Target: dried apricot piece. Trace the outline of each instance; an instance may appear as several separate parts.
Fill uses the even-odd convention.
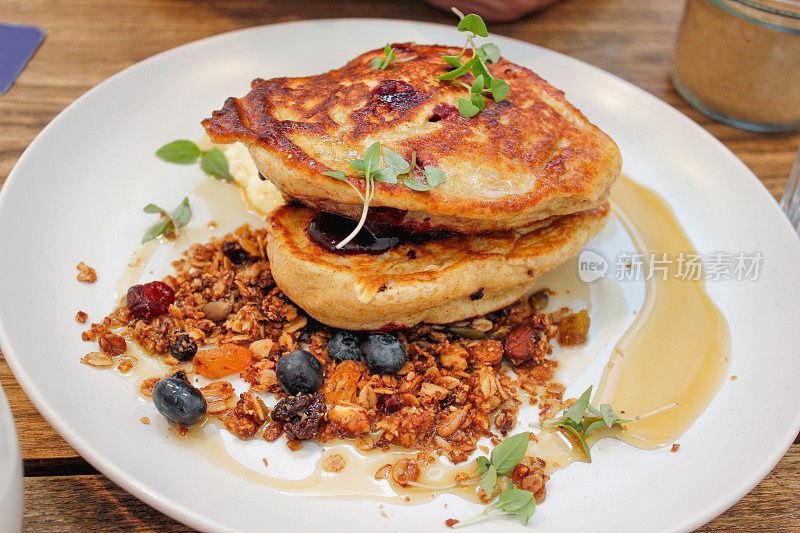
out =
[[[228,343],[208,350],[199,351],[194,358],[194,365],[196,372],[210,379],[218,379],[233,374],[241,372],[248,368],[252,360],[252,352],[247,348]]]

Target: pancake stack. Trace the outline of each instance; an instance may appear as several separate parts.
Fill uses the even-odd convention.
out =
[[[490,74],[510,84],[510,95],[499,103],[487,97],[484,109],[470,118],[460,115],[457,102],[466,92],[461,84],[433,79],[451,69],[441,56],[460,54],[461,48],[406,43],[392,45],[399,60],[382,69],[371,69],[373,59],[383,57],[383,48],[363,54],[339,69],[312,77],[257,79],[244,98],[231,98],[203,124],[212,140],[218,143],[242,142],[247,145],[261,175],[273,182],[289,201],[270,215],[267,251],[275,281],[284,293],[314,318],[331,326],[354,330],[400,329],[420,323],[449,323],[481,315],[509,304],[529,291],[537,278],[579,251],[604,225],[609,214],[608,196],[622,165],[619,150],[612,140],[565,100],[564,95],[530,70],[503,59],[487,65]],[[366,149],[375,143],[398,154],[414,167],[408,177],[426,186],[425,167],[439,168],[445,180],[426,191],[399,183],[374,182],[366,223],[355,239],[339,250],[333,245],[352,230],[364,209],[367,182],[349,162],[363,158]],[[459,78],[470,85],[472,74]],[[329,176],[344,171],[345,179]]]

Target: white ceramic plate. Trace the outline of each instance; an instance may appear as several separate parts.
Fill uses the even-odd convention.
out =
[[[17,435],[13,418],[8,402],[2,388],[0,388],[0,531],[12,533],[20,530],[23,516],[23,497],[22,466]]]
[[[16,377],[47,420],[94,466],[141,499],[193,527],[217,531],[255,531],[290,528],[296,531],[366,528],[374,532],[414,528],[427,531],[442,530],[445,518],[473,515],[477,506],[447,496],[421,507],[383,505],[390,519],[382,518],[375,502],[306,499],[279,494],[247,482],[179,445],[157,426],[138,423],[142,415],[156,416],[151,404],[136,401],[131,386],[112,374],[77,363],[91,347],[80,341],[74,314],[82,308],[97,320],[114,307],[114,287],[147,222],[140,208],[151,201],[171,207],[200,181],[198,168],[166,165],[152,155],[155,148],[173,139],[200,136],[199,121],[231,95],[244,95],[252,78],[312,74],[337,67],[361,52],[392,40],[460,44],[463,40],[453,27],[382,20],[321,20],[248,29],[197,42],[151,58],[106,81],[71,105],[38,136],[16,165],[0,196],[0,343]],[[726,315],[732,332],[734,382],[727,382],[709,408],[680,440],[680,452],[641,451],[614,441],[601,441],[591,465],[576,464],[554,476],[547,500],[531,522],[540,531],[688,530],[708,521],[745,495],[780,459],[800,427],[796,325],[800,315],[800,244],[771,197],[746,167],[700,127],[640,89],[579,61],[518,41],[497,37],[495,41],[509,59],[530,67],[564,91],[571,100],[618,142],[624,156],[624,171],[667,198],[699,251],[763,252],[765,258],[758,282],[712,282],[708,291]],[[98,269],[99,281],[89,286],[75,282],[75,266],[81,259]],[[483,530],[522,529],[517,522],[502,520],[484,523]],[[211,214],[198,202],[194,224],[202,224]],[[597,381],[600,373],[581,376],[581,382]]]

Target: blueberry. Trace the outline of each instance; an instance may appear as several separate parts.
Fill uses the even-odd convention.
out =
[[[171,342],[169,348],[172,355],[180,361],[189,361],[196,355],[198,347],[195,340],[187,334],[183,333],[175,336]]]
[[[182,424],[191,425],[196,423],[203,419],[207,410],[207,403],[201,392],[186,381],[175,377],[168,377],[157,382],[152,391],[152,398],[156,408],[161,414],[171,421]]]
[[[330,356],[339,363],[346,360],[356,361],[360,361],[363,357],[359,338],[353,333],[349,331],[340,330],[327,342],[327,351]]]
[[[383,374],[393,374],[399,371],[404,365],[406,361],[406,352],[404,346],[394,336],[384,333],[375,333],[368,336],[361,346],[364,356],[364,361],[371,371]]]
[[[283,356],[278,360],[276,367],[277,380],[283,389],[289,394],[293,396],[300,393],[311,394],[317,391],[323,384],[323,371],[321,363],[308,351],[300,349]]]

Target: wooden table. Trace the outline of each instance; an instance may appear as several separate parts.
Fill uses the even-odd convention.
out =
[[[453,23],[452,17],[415,0],[294,1],[200,0],[0,0],[0,21],[35,24],[48,30],[46,41],[10,92],[0,98],[0,187],[24,150],[42,128],[60,111],[95,84],[138,61],[181,44],[226,31],[262,24],[310,18],[347,17],[381,17]],[[513,23],[493,25],[490,31],[566,53],[631,81],[688,115],[729,147],[751,168],[775,197],[781,194],[800,141],[800,134],[759,134],[744,132],[711,121],[685,104],[670,86],[667,78],[672,46],[684,0],[564,0],[548,10]],[[128,530],[189,531],[186,527],[132,497],[90,466],[50,427],[25,396],[0,354],[0,381],[9,398],[18,428],[24,461],[26,494],[25,531],[93,531]],[[797,440],[772,473],[737,505],[700,530],[704,531],[791,530],[800,530],[800,445]]]

